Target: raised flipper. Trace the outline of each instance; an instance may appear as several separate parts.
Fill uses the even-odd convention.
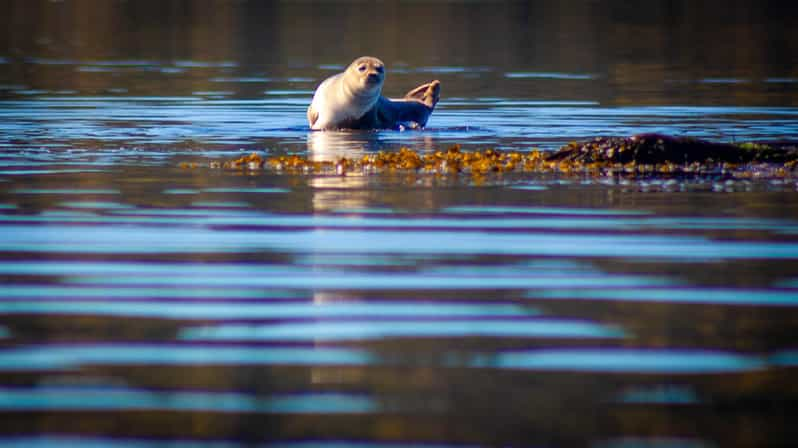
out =
[[[377,127],[386,129],[409,128],[413,129],[425,126],[436,105],[440,98],[440,81],[435,80],[419,86],[411,90],[402,99],[389,99],[381,96],[376,107],[377,117]]]
[[[406,94],[404,98],[406,100],[412,100],[419,101],[431,109],[435,107],[440,98],[440,80],[435,80],[428,83],[423,84],[413,89]]]

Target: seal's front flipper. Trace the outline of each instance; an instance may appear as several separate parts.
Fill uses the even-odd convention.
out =
[[[422,103],[432,110],[440,99],[440,80],[435,80],[428,83],[420,85],[407,93],[404,98],[406,100],[414,100]]]
[[[318,119],[319,115],[319,113],[311,106],[308,107],[307,112],[307,118],[310,126],[312,129],[314,125]]]

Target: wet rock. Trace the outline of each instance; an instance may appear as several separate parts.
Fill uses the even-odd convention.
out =
[[[658,134],[640,134],[630,137],[601,137],[585,142],[568,144],[546,157],[547,161],[567,162],[585,164],[631,164],[644,165],[673,164],[680,165],[697,163],[702,164],[714,164],[719,163],[740,164],[758,162],[781,164],[795,164],[798,159],[798,149],[796,142],[731,144],[727,143],[718,143],[686,137],[674,137]]]

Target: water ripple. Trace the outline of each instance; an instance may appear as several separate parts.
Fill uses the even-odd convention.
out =
[[[337,303],[333,304],[295,303],[208,303],[96,302],[72,300],[68,301],[34,301],[29,302],[2,300],[0,304],[0,312],[8,314],[39,314],[121,316],[178,319],[222,320],[229,319],[297,319],[320,318],[393,318],[402,317],[425,318],[479,318],[490,328],[490,322],[484,322],[493,317],[528,317],[540,314],[535,308],[503,304],[427,303]],[[441,328],[446,327],[447,323],[441,323]],[[351,324],[356,328],[360,324]]]
[[[664,349],[639,350],[635,349],[551,349],[546,350],[507,352],[499,354],[489,359],[485,365],[509,369],[574,371],[605,372],[631,372],[657,374],[703,374],[754,371],[765,369],[767,365],[761,358],[731,353],[699,350],[691,351]]]
[[[540,232],[509,233],[460,230],[453,232],[445,226],[440,231],[400,230],[385,230],[369,231],[350,229],[291,230],[279,231],[216,230],[197,226],[200,222],[193,223],[191,232],[172,226],[125,226],[123,239],[115,226],[101,225],[88,226],[50,225],[44,226],[4,225],[0,245],[0,250],[24,252],[85,253],[154,253],[251,252],[267,250],[288,253],[351,254],[462,254],[481,255],[494,254],[535,256],[691,259],[695,260],[776,259],[798,259],[798,243],[785,242],[730,241],[712,240],[701,236],[598,234],[563,234]],[[150,223],[186,224],[183,219],[170,220],[146,218]],[[303,216],[300,221],[311,222],[316,218]],[[133,220],[126,218],[120,221],[134,224]],[[352,226],[352,221],[342,224]],[[211,219],[206,225],[215,223]]]
[[[4,388],[0,390],[0,411],[113,411],[136,410],[180,411],[230,413],[280,413],[297,414],[318,413],[329,414],[348,413],[370,413],[378,411],[378,407],[373,400],[366,396],[339,393],[279,395],[261,398],[247,394],[212,392],[147,391],[126,389],[54,388],[17,389]]]
[[[528,293],[528,298],[554,300],[577,299],[674,303],[713,304],[754,306],[798,306],[798,290],[764,290],[720,288],[716,289],[702,288],[659,288],[655,287],[634,290],[614,289],[581,289],[539,290]]]
[[[224,325],[190,328],[181,332],[180,339],[201,341],[216,340],[253,341],[323,341],[364,340],[403,337],[436,337],[441,338],[484,337],[564,338],[587,339],[610,339],[623,338],[626,334],[620,329],[587,322],[556,320],[528,320],[519,321],[497,320],[485,317],[478,320],[468,321],[374,321],[325,322],[266,325]]]
[[[161,343],[157,344],[107,344],[43,345],[12,349],[0,349],[0,371],[60,370],[89,365],[106,366],[138,364],[143,365],[152,364],[178,366],[193,365],[302,365],[308,366],[339,365],[365,366],[396,362],[363,349],[331,347],[286,347],[204,346]],[[731,352],[699,350],[603,348],[568,348],[509,351],[478,355],[464,359],[454,353],[449,357],[443,356],[440,361],[451,367],[545,371],[564,371],[618,373],[675,374],[711,374],[761,371],[769,366],[768,358]],[[795,359],[779,353],[772,361],[784,364],[783,359]],[[408,358],[402,362],[414,362]]]
[[[374,361],[374,356],[366,351],[357,349],[322,347],[309,348],[305,347],[222,347],[190,346],[164,343],[156,344],[119,344],[99,343],[95,344],[55,345],[33,345],[18,349],[0,349],[0,371],[53,370],[74,369],[86,365],[119,365],[142,364],[177,365],[187,366],[199,365],[366,365]]]

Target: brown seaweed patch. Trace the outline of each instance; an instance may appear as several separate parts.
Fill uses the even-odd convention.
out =
[[[556,168],[557,162],[547,166],[542,152],[534,150],[527,153],[515,152],[503,152],[492,149],[481,151],[463,151],[458,144],[446,149],[423,154],[408,148],[390,152],[382,151],[357,158],[340,158],[336,160],[320,161],[297,155],[288,155],[265,158],[255,153],[222,163],[211,163],[212,168],[243,169],[269,169],[280,172],[293,173],[335,174],[341,175],[351,172],[376,173],[389,172],[422,172],[440,174],[450,174],[463,173],[482,174],[515,171],[548,171]]]
[[[331,174],[344,175],[348,173],[376,174],[390,172],[414,172],[441,175],[462,173],[476,176],[508,172],[582,174],[598,176],[603,175],[678,175],[723,174],[738,177],[790,177],[798,166],[798,147],[793,143],[768,144],[758,143],[731,144],[653,134],[642,134],[629,137],[601,137],[579,143],[573,142],[551,153],[534,149],[527,152],[507,152],[494,149],[467,151],[456,145],[444,150],[420,153],[408,148],[402,148],[398,151],[370,153],[358,158],[343,158],[321,161],[298,155],[266,157],[253,153],[231,161],[210,163],[212,168],[251,170],[267,169],[282,173],[301,174]],[[180,164],[191,169],[193,164]]]

